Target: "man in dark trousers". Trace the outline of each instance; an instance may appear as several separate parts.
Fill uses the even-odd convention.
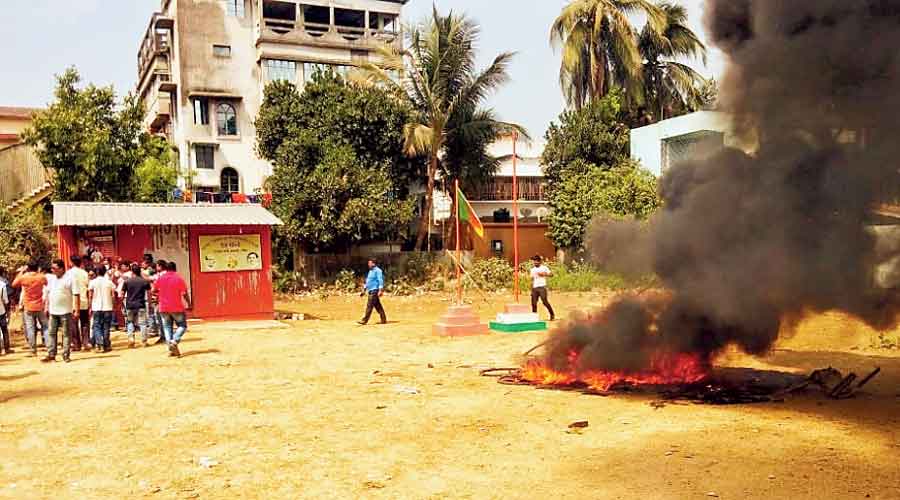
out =
[[[548,300],[547,287],[547,278],[553,274],[548,267],[543,264],[541,256],[536,255],[532,258],[533,266],[530,272],[532,283],[531,303],[533,313],[537,313],[537,307],[539,298],[549,312],[551,322],[555,319],[555,314],[553,309]]]
[[[365,284],[365,292],[368,296],[367,305],[365,315],[362,320],[357,322],[361,325],[367,324],[371,316],[373,308],[379,313],[381,319],[380,323],[383,324],[387,323],[386,315],[380,300],[384,290],[384,278],[382,270],[378,267],[375,259],[371,257],[368,261],[369,272]]]

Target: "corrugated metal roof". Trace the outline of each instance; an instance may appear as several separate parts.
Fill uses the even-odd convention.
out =
[[[40,108],[20,107],[16,107],[0,106],[0,117],[9,118],[19,118],[26,119],[31,117],[35,112],[40,111]]]
[[[53,223],[58,226],[101,226],[124,225],[282,225],[282,221],[258,204],[165,204],[119,203],[53,202]]]

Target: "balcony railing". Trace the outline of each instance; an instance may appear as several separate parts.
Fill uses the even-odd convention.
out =
[[[158,56],[168,56],[171,48],[170,37],[169,32],[154,32],[144,39],[138,55],[138,70],[139,78],[143,76],[157,60]],[[166,70],[168,70],[167,57],[166,59]]]
[[[378,45],[385,44],[400,44],[400,33],[396,31],[336,25],[280,19],[262,18],[259,41],[305,43],[341,46],[360,46],[366,48],[374,48]]]
[[[496,179],[492,182],[482,187],[473,198],[473,201],[513,201],[513,191],[512,180],[508,178],[501,179]],[[519,200],[528,201],[546,201],[544,190],[544,183],[542,178],[530,178],[524,177],[518,179],[518,186]]]

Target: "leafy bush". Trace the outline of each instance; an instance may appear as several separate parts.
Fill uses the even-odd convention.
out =
[[[578,261],[565,265],[561,265],[557,263],[546,263],[553,273],[547,280],[549,290],[553,291],[570,292],[586,292],[599,289],[615,291],[650,285],[653,281],[654,277],[645,277],[635,280],[630,280],[618,274],[605,272],[584,261]],[[520,291],[529,291],[531,287],[530,271],[533,267],[531,261],[520,264]]]
[[[392,280],[386,287],[386,291],[394,295],[412,295],[416,293],[417,289],[406,276],[405,276]]]
[[[309,285],[302,273],[298,272],[283,271],[276,266],[273,270],[273,285],[276,292],[288,294],[298,294],[309,289]]]
[[[401,275],[412,284],[418,285],[423,284],[428,280],[432,273],[433,258],[432,254],[421,252],[411,252],[401,267]]]
[[[10,214],[5,208],[0,207],[0,266],[4,267],[11,272],[32,260],[42,264],[49,263],[53,250],[53,243],[48,236],[48,224],[43,213],[38,208],[20,212],[15,215]]]
[[[345,293],[353,293],[358,292],[359,288],[354,271],[349,269],[344,269],[340,271],[335,279],[334,287],[337,291]]]
[[[504,289],[511,288],[512,284],[512,266],[504,259],[496,257],[477,260],[467,269],[466,273],[463,277],[463,286],[468,289],[471,288],[477,288],[486,291],[498,291]]]

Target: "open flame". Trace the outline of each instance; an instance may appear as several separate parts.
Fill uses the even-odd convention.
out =
[[[583,383],[593,390],[605,392],[617,384],[642,385],[673,385],[694,383],[705,379],[709,373],[709,366],[701,355],[688,353],[668,354],[657,354],[652,356],[648,368],[637,371],[614,371],[592,370],[582,371],[578,369],[579,352],[573,350],[568,353],[568,370],[561,372],[550,368],[543,359],[527,361],[522,370],[522,378],[536,385],[566,386]]]

